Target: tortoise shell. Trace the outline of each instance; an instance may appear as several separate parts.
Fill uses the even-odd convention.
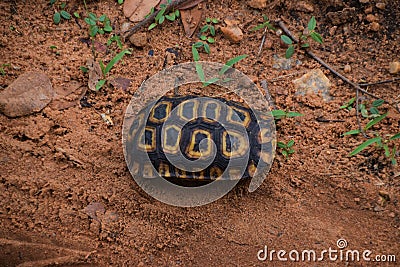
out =
[[[254,113],[248,106],[238,102],[226,100],[222,98],[201,98],[197,96],[189,95],[190,96],[170,97],[163,96],[156,102],[149,105],[139,112],[134,121],[129,126],[126,147],[127,164],[133,174],[148,178],[157,177],[155,171],[164,178],[191,180],[211,180],[223,179],[234,180],[253,177],[258,165],[270,166],[273,158],[274,144],[274,137],[270,127],[273,120],[271,116],[264,116],[262,122],[258,121]],[[178,153],[190,162],[203,158],[212,157],[205,168],[186,170],[180,166],[171,163],[171,159],[177,158]],[[243,163],[244,154],[249,161],[244,162],[245,168],[244,172],[234,168],[227,168],[230,161]],[[240,129],[244,129],[244,133],[240,133]],[[230,173],[224,173],[226,169]],[[173,111],[175,115],[171,116]]]

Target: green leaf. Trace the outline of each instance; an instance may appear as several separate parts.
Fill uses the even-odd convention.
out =
[[[303,114],[296,112],[287,112],[286,116],[287,118],[296,117],[303,116]]]
[[[59,24],[61,19],[61,16],[59,12],[56,12],[53,17],[53,20],[55,24]]]
[[[209,25],[204,25],[200,30],[201,34],[202,33],[206,32],[209,28]]]
[[[396,134],[391,137],[390,137],[389,141],[390,140],[400,139],[400,133],[398,133]]]
[[[63,18],[68,20],[71,19],[71,15],[66,11],[65,10],[61,10],[60,13],[60,14]]]
[[[88,15],[88,18],[94,21],[97,21],[97,16],[93,13],[90,12]]]
[[[371,114],[375,115],[379,115],[379,110],[375,107],[371,107],[370,110]]]
[[[125,54],[131,54],[130,50],[126,49],[122,51],[115,56],[107,65],[105,69],[105,74],[107,74],[116,63],[122,59]]]
[[[88,68],[84,67],[85,66],[80,66],[79,68],[83,73],[87,73],[88,72]]]
[[[295,141],[294,140],[290,140],[289,142],[288,140],[287,147],[288,148],[292,147],[295,143]]]
[[[121,5],[124,3],[124,0],[118,0],[118,4]]]
[[[309,43],[305,43],[301,45],[302,48],[306,48],[310,47]]]
[[[281,119],[285,117],[286,117],[287,113],[285,111],[281,110],[272,110],[271,113],[274,118],[274,119],[279,120],[277,119]]]
[[[203,69],[201,64],[197,62],[196,62],[195,66],[196,70],[197,73],[200,80],[200,81],[204,83],[205,81],[205,77]]]
[[[60,8],[63,9],[66,7],[66,3],[64,1],[62,4],[61,2]]]
[[[352,130],[347,132],[343,134],[343,136],[352,135],[356,135],[361,133],[362,132],[358,129],[354,129],[356,130]]]
[[[103,29],[104,29],[105,32],[112,32],[113,28],[110,26],[112,25],[106,24]]]
[[[76,18],[80,18],[80,14],[78,12],[74,12],[73,14]]]
[[[367,130],[373,126],[378,123],[385,118],[388,114],[389,113],[386,113],[374,119],[367,123],[366,127],[365,125],[365,130]]]
[[[344,109],[352,105],[353,105],[354,101],[355,103],[356,97],[354,97],[352,98],[339,108],[342,109]]]
[[[149,25],[151,26],[148,27],[148,30],[151,30],[157,26],[157,23],[153,23]]]
[[[364,118],[368,118],[368,111],[365,107],[364,105],[361,109],[361,114]]]
[[[102,15],[97,19],[101,22],[104,22],[106,20],[107,16],[104,14]]]
[[[381,141],[381,137],[377,137],[375,138],[369,139],[360,145],[349,154],[350,157],[356,155],[362,151],[364,149],[371,145],[380,141]]]
[[[389,147],[386,143],[384,146],[383,144],[383,148],[385,152],[385,156],[388,157],[390,157],[390,153],[391,155]]]
[[[95,26],[96,24],[96,20],[94,20],[90,18],[85,18],[84,20],[87,24],[91,26]]]
[[[52,45],[48,48],[53,49],[57,49],[57,46]]]
[[[321,35],[315,32],[311,32],[310,35],[313,40],[321,44],[323,44],[323,39]]]
[[[293,149],[289,149],[291,150],[287,151],[289,155],[296,153],[295,152],[295,150]]]
[[[207,36],[203,35],[202,36],[201,34],[200,39],[204,41],[205,40],[207,39]]]
[[[210,48],[208,44],[206,43],[204,43],[204,46],[203,44],[205,52],[208,54],[210,54]]]
[[[165,18],[171,21],[174,21],[176,19],[175,15],[176,14],[172,12],[172,13],[165,15]]]
[[[230,68],[235,64],[240,61],[247,57],[247,55],[240,55],[238,56],[233,58],[227,61],[223,67],[221,69],[219,73],[221,75],[222,75]]]
[[[156,20],[158,23],[161,18],[162,17],[163,17],[166,10],[165,8],[162,8],[157,14],[155,18],[155,22]]]
[[[199,61],[200,59],[200,57],[197,49],[194,44],[193,46],[192,44],[192,50],[193,60],[195,61]]]
[[[215,27],[211,25],[209,28],[210,30],[210,34],[213,36],[217,35],[216,34]]]
[[[162,24],[164,22],[165,18],[165,16],[161,16],[158,21],[158,24]]]
[[[283,142],[279,142],[281,141],[277,142],[277,146],[280,148],[285,149],[287,148],[287,145]]]
[[[215,43],[215,39],[211,37],[208,37],[207,40],[207,42],[211,43]]]
[[[219,20],[215,18],[213,18],[212,17],[211,22],[215,24],[219,23]]]
[[[285,55],[285,59],[286,58],[288,59],[292,57],[295,51],[294,46],[292,45],[290,45],[286,51]]]
[[[285,44],[292,45],[293,43],[293,42],[290,37],[289,37],[285,35],[281,35],[281,39]]]
[[[99,63],[101,70],[104,76],[106,75],[105,68],[105,66],[102,60],[100,60]]]
[[[217,77],[213,77],[215,78],[211,78],[210,80],[203,82],[203,87],[205,87],[218,81],[220,79]]]
[[[96,85],[95,87],[96,91],[100,90],[105,83],[107,81],[104,79],[100,80],[99,80]]]
[[[50,0],[50,4],[52,5],[58,0]]]
[[[180,16],[180,12],[177,8],[177,10],[175,10],[175,14],[176,18],[179,18]]]
[[[99,28],[98,31],[99,34],[104,34],[105,33],[103,28]]]
[[[312,17],[308,23],[308,29],[309,31],[313,31],[316,27],[317,22],[316,21],[315,17],[313,15]]]
[[[382,105],[385,101],[381,99],[380,99],[373,101],[372,106],[374,107],[378,107]]]
[[[206,18],[206,22],[209,23],[211,22],[211,18]]]
[[[281,152],[284,157],[288,157],[289,156],[287,151],[285,150],[281,151]]]
[[[200,48],[203,47],[204,43],[202,42],[197,42],[192,45],[196,48]]]

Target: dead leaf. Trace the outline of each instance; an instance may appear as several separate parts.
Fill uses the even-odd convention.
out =
[[[99,202],[93,202],[84,208],[84,212],[91,218],[95,220],[99,221],[98,217],[99,215],[103,215],[105,212],[105,208],[103,204]]]
[[[130,79],[122,77],[117,77],[109,81],[110,83],[113,87],[123,89],[121,90],[125,91],[129,88],[131,81]]]
[[[185,32],[188,37],[191,37],[194,33],[198,27],[201,21],[202,17],[203,10],[197,6],[196,6],[191,9],[185,10],[181,10],[181,19],[184,26]]]
[[[144,19],[146,15],[150,13],[151,8],[157,6],[160,0],[125,0],[124,3],[123,11],[125,16],[129,18],[132,22],[138,22]]]
[[[80,100],[86,92],[87,91],[87,87],[83,86],[80,82],[76,81],[72,81],[67,84],[61,87],[56,87],[55,90],[56,95],[53,100],[49,105],[52,109],[57,110],[61,110],[69,108],[78,104]]]
[[[88,86],[90,90],[96,91],[96,84],[97,84],[99,80],[103,78],[103,74],[102,73],[101,68],[98,62],[97,62],[92,59],[88,59],[87,62],[87,64],[89,76]]]

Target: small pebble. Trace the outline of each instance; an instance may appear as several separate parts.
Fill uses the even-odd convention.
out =
[[[396,74],[400,72],[400,62],[396,61],[392,62],[390,62],[389,65],[389,72],[392,74]]]
[[[360,198],[356,197],[358,198],[354,198],[354,200],[357,204],[358,203],[360,202]]]
[[[395,218],[395,213],[394,212],[390,212],[388,215],[389,217],[394,218]]]
[[[376,7],[381,10],[384,10],[386,8],[386,4],[381,2],[380,2],[376,4]]]
[[[371,14],[369,14],[366,16],[366,20],[371,23],[372,22],[378,21],[378,19],[375,15]]]
[[[369,14],[373,12],[373,9],[371,5],[370,7],[366,8],[364,12],[367,14]]]
[[[350,65],[348,64],[347,63],[344,67],[344,72],[346,73],[350,73],[352,69]]]
[[[225,37],[233,43],[237,43],[241,41],[243,38],[243,33],[242,31],[236,23],[238,22],[230,20],[225,20],[225,23],[228,25],[225,27],[221,27],[221,31],[222,31]]]
[[[359,0],[360,3],[364,4],[369,3],[369,0]]]
[[[372,22],[370,25],[370,28],[371,30],[376,32],[380,30],[380,24],[376,22]]]
[[[147,34],[144,32],[140,33],[136,33],[131,36],[130,36],[129,40],[134,46],[139,47],[143,47],[147,45]]]
[[[125,31],[129,30],[129,29],[131,25],[131,23],[129,22],[124,22],[121,27],[121,32],[125,32]]]
[[[265,8],[267,5],[267,0],[250,0],[248,3],[249,6],[253,8],[260,9]]]

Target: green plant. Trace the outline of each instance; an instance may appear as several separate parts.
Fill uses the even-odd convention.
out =
[[[49,48],[53,51],[55,51],[53,52],[57,55],[60,55],[60,52],[56,49],[58,49],[57,46],[53,45],[49,46]]]
[[[295,143],[295,141],[294,140],[290,140],[286,143],[282,142],[281,141],[277,142],[277,145],[280,150],[281,154],[286,158],[295,153],[295,150],[292,148]]]
[[[397,149],[395,144],[392,144],[393,140],[400,139],[400,133],[398,133],[392,136],[386,136],[386,138],[383,137],[378,134],[375,138],[371,138],[362,143],[349,154],[350,157],[358,154],[363,150],[369,146],[375,144],[376,144],[377,148],[384,151],[385,156],[391,161],[392,165],[397,165],[396,155]]]
[[[124,0],[117,0],[118,4],[121,5],[124,3]]]
[[[109,46],[114,42],[116,43],[119,49],[122,49],[123,47],[120,37],[118,35],[114,35],[110,37],[107,41],[107,46]]]
[[[71,18],[71,17],[70,13],[65,10],[66,4],[66,2],[64,2],[60,4],[59,5],[60,12],[56,10],[53,16],[53,21],[55,24],[59,24],[61,21],[61,19],[70,20]],[[56,0],[50,0],[50,4],[53,5],[58,1]]]
[[[211,43],[215,43],[215,39],[214,38],[216,34],[216,31],[214,25],[215,24],[219,23],[219,20],[215,18],[206,18],[206,23],[200,30],[201,35],[200,36],[199,38],[203,41],[205,41],[211,44]],[[210,35],[212,36],[209,36]]]
[[[315,17],[313,16],[308,23],[308,25],[306,29],[300,34],[299,43],[300,44],[295,44],[289,36],[285,35],[281,35],[281,39],[284,43],[288,45],[288,47],[285,54],[285,57],[288,58],[292,57],[295,51],[295,46],[299,46],[304,49],[311,47],[308,41],[310,38],[316,42],[321,44],[323,43],[323,39],[321,35],[315,31],[316,25],[317,23]]]
[[[196,70],[197,73],[200,80],[203,84],[203,87],[205,87],[218,81],[219,81],[226,72],[228,70],[235,64],[243,59],[247,57],[247,55],[241,55],[233,58],[227,61],[223,67],[219,70],[218,77],[214,77],[208,80],[205,79],[205,75],[202,66],[200,62],[197,62],[199,59],[197,50],[192,50],[193,54],[193,57],[196,62],[195,66]],[[229,79],[224,79],[223,82],[225,82],[229,81]]]
[[[262,23],[258,25],[252,29],[250,30],[255,31],[265,28],[269,28],[268,29],[276,31],[276,30],[271,24],[269,18],[265,15],[263,15],[263,23]]]
[[[98,33],[101,34],[108,33],[112,32],[113,28],[112,30],[110,19],[104,14],[99,17],[98,17],[93,13],[89,12],[87,17],[83,20],[89,25],[89,34],[91,37],[95,37]]]
[[[169,14],[165,14],[168,6],[169,5],[172,3],[172,0],[167,0],[167,4],[161,4],[160,6],[160,10],[158,13],[155,18],[155,22],[152,23],[148,28],[148,30],[150,30],[154,28],[158,25],[162,24],[165,20],[166,19],[171,21],[175,21],[176,19],[180,17],[180,12],[177,8],[177,10],[172,10]],[[155,8],[153,7],[150,12],[149,15],[154,13],[155,12]]]
[[[359,104],[359,110],[361,114],[364,118],[373,118],[378,117],[381,115],[378,109],[379,107],[383,105],[385,101],[381,99],[379,99],[372,102],[371,106],[368,111],[367,105],[364,103]],[[340,109],[344,109],[351,110],[356,107],[355,103],[356,97],[353,97],[341,106]]]
[[[6,75],[5,67],[6,69],[6,67],[10,67],[12,65],[8,63],[4,63],[6,64],[1,64],[0,67],[0,73],[2,76]]]
[[[104,79],[99,80],[96,85],[96,90],[100,90],[107,80],[107,78],[108,74],[115,64],[121,60],[124,56],[126,54],[131,54],[131,51],[127,49],[125,49],[119,53],[106,65],[104,65],[103,61],[100,60],[99,62],[102,72]],[[81,70],[83,71],[82,67]]]
[[[285,118],[289,118],[303,116],[303,114],[297,112],[293,112],[291,111],[287,112],[283,110],[272,110],[271,112],[275,120],[279,120]]]

